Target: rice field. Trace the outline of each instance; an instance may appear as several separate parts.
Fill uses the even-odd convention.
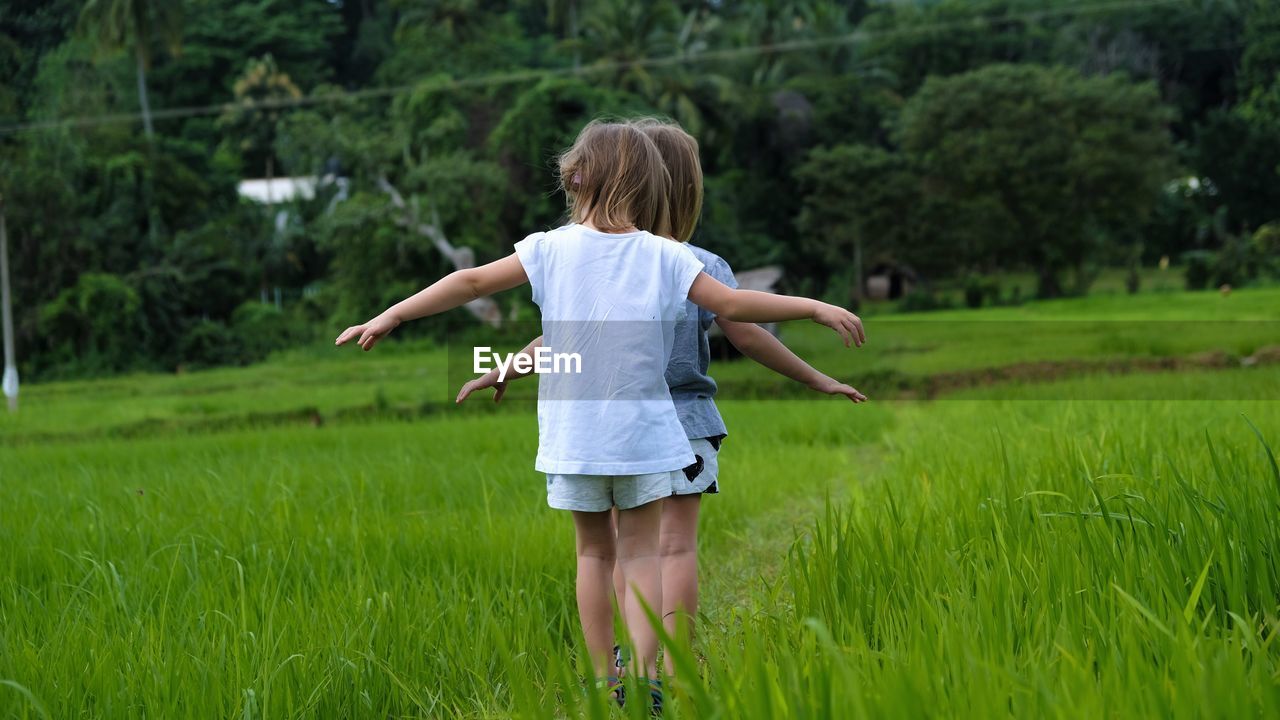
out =
[[[1280,365],[1235,363],[1280,340],[1267,334],[1280,313],[1274,290],[1231,296],[1174,294],[1144,309],[1123,297],[867,322],[871,344],[858,354],[814,349],[815,364],[857,385],[874,399],[866,405],[797,394],[774,397],[760,372],[735,361],[712,371],[758,393],[721,403],[731,434],[721,455],[722,493],[705,501],[702,534],[703,605],[695,645],[670,644],[680,672],[669,684],[668,718],[937,717],[1280,717],[1280,467]],[[536,428],[529,404],[447,408],[444,352],[407,343],[368,355],[299,350],[254,368],[30,386],[20,413],[0,419],[0,718],[158,718],[645,717],[638,703],[623,713],[584,689],[574,606],[572,529],[568,517],[546,508],[543,481],[532,469]],[[1208,353],[1232,357],[1231,366],[1025,379],[950,390],[935,400],[877,400],[876,386],[859,378],[891,371],[910,377],[1022,362]],[[974,328],[1006,311],[1026,320],[1081,323],[1071,338],[1031,342],[993,322],[986,344]],[[1238,320],[1234,329],[1165,335],[1117,332],[1116,317],[1127,323]],[[797,326],[786,337],[804,350],[828,339]]]

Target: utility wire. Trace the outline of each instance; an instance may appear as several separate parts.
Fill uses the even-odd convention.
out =
[[[1094,4],[1009,14],[993,17],[975,16],[961,20],[935,23],[875,32],[861,30],[832,36],[629,60],[607,61],[581,67],[533,68],[487,74],[441,82],[431,89],[442,91],[513,84],[565,76],[583,77],[610,73],[631,68],[654,68],[738,59],[769,54],[779,54],[829,47],[861,44],[873,39],[915,35],[952,30],[988,28],[1004,24],[1185,4],[1187,0],[1120,0]],[[297,108],[318,105],[397,96],[424,87],[421,83],[367,89],[317,96],[250,102],[234,101],[223,103],[158,109],[151,113],[152,120],[161,120],[214,115],[235,111],[239,112]],[[87,127],[138,122],[143,116],[140,111],[64,118],[0,125],[0,137],[29,131]]]

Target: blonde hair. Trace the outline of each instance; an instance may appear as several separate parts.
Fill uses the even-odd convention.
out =
[[[683,242],[690,240],[698,223],[703,202],[703,177],[697,140],[677,124],[650,118],[639,118],[629,123],[638,128],[654,141],[662,157],[671,179],[671,190],[668,197],[671,238]]]
[[[660,235],[669,235],[668,198],[670,191],[670,178],[658,148],[648,135],[630,124],[592,121],[579,134],[573,145],[559,157],[560,184],[568,199],[571,221],[579,223],[589,221],[603,232],[621,232],[632,226]]]

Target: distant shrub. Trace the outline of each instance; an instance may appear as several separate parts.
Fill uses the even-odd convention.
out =
[[[1003,297],[1001,301],[1004,305],[1016,306],[1021,305],[1025,302],[1022,286],[1018,284],[1014,284],[1011,288],[1007,296]]]
[[[1217,261],[1216,254],[1212,252],[1203,250],[1188,251],[1182,255],[1182,260],[1185,266],[1185,273],[1186,289],[1191,290],[1202,290],[1208,287],[1211,278],[1212,278]]]
[[[1251,253],[1257,258],[1260,272],[1275,276],[1280,276],[1280,220],[1276,220],[1259,227],[1253,234],[1251,244]]]
[[[1140,266],[1134,264],[1127,268],[1125,280],[1125,289],[1128,294],[1137,294],[1141,288],[1141,281]]]
[[[298,327],[286,314],[272,304],[251,301],[240,305],[232,314],[230,327],[239,344],[245,360],[250,362],[264,359],[272,352],[292,345],[299,336]]]
[[[123,278],[107,273],[82,273],[75,285],[66,289],[40,308],[38,322],[41,337],[45,338],[56,361],[77,372],[93,373],[128,369],[139,360],[136,348],[139,338],[144,330],[139,317],[141,301],[137,292]]]
[[[1252,256],[1250,238],[1233,235],[1226,239],[1216,257],[1213,275],[1213,286],[1230,285],[1237,287],[1243,286],[1257,274],[1257,265]]]
[[[210,320],[203,320],[198,322],[185,332],[179,344],[180,357],[186,367],[197,368],[221,365],[244,364],[248,357],[240,340],[232,330],[222,323]]]
[[[933,291],[918,290],[909,294],[902,300],[900,307],[901,312],[920,312],[949,309],[955,306],[953,302]]]
[[[1001,294],[999,283],[996,279],[974,273],[966,277],[963,292],[965,305],[970,308],[979,308],[986,304],[994,305],[999,303]]]

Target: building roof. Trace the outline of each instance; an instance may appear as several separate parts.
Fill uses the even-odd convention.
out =
[[[272,204],[292,201],[300,199],[309,200],[314,198],[318,181],[317,177],[280,177],[269,179],[246,179],[238,183],[237,191],[240,196],[264,204]]]

